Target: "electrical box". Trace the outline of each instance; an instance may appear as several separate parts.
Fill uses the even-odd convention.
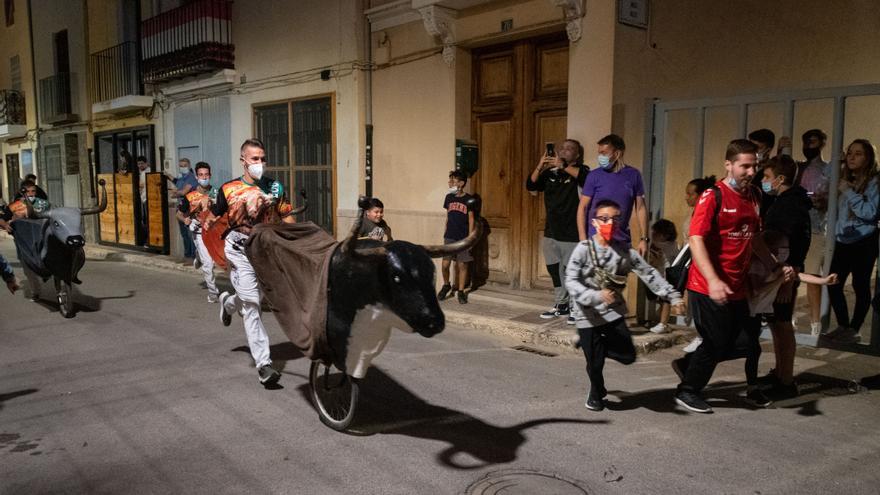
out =
[[[455,151],[455,169],[463,171],[468,177],[472,177],[478,170],[479,162],[478,147],[476,142],[469,140],[457,139]]]

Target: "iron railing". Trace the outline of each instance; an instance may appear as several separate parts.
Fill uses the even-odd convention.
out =
[[[22,92],[15,90],[0,90],[0,125],[26,125],[26,111],[24,95]]]
[[[143,89],[140,71],[140,60],[137,43],[130,41],[91,54],[89,64],[90,78],[90,95],[93,102],[101,102],[128,95],[143,95]]]
[[[171,80],[224,69],[234,69],[234,48],[231,37],[231,0],[199,0],[142,21],[142,54],[144,83],[159,83]]]
[[[63,119],[72,114],[71,87],[71,73],[59,73],[54,75],[40,80],[40,98],[39,103],[41,114],[41,119],[43,122],[50,123]]]

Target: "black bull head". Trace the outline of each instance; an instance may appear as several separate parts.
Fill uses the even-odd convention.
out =
[[[475,221],[475,228],[466,238],[454,243],[443,245],[418,245],[404,241],[381,242],[373,240],[359,240],[358,235],[363,219],[363,212],[366,206],[365,198],[361,198],[359,205],[361,209],[349,235],[334,254],[330,266],[329,283],[331,290],[328,310],[332,320],[337,319],[350,324],[358,310],[369,305],[382,305],[417,333],[429,338],[445,328],[445,317],[439,305],[435,290],[435,267],[431,258],[450,256],[474,246],[483,234],[480,221]],[[474,210],[472,203],[469,209]]]
[[[69,283],[73,282],[79,283],[77,276],[85,261],[83,250],[85,242],[82,232],[81,216],[99,214],[105,210],[107,206],[106,182],[102,179],[98,181],[101,188],[101,198],[98,206],[86,208],[79,208],[59,207],[40,212],[36,212],[28,201],[24,201],[28,212],[28,218],[46,220],[46,226],[42,238],[42,248],[40,253],[32,253],[35,257],[39,258],[48,273],[43,272],[44,276],[50,274]]]

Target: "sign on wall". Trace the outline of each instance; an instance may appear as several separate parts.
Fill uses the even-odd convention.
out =
[[[78,138],[77,134],[72,133],[64,134],[64,145],[65,171],[66,175],[78,175],[80,170],[79,163],[79,157]]]
[[[618,0],[618,22],[635,27],[644,29],[648,29],[648,0]]]

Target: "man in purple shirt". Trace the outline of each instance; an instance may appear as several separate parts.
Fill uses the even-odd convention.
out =
[[[632,245],[632,239],[629,226],[632,213],[635,210],[641,237],[636,248],[643,257],[648,251],[648,216],[643,181],[640,171],[624,163],[623,159],[625,144],[622,138],[612,133],[598,141],[598,167],[588,175],[583,188],[583,192],[577,214],[577,224],[580,241],[584,241],[595,233],[593,226],[587,224],[586,219],[594,216],[593,206],[603,200],[611,200],[620,205],[620,228],[615,230],[614,239]],[[586,209],[590,208],[588,215]]]

